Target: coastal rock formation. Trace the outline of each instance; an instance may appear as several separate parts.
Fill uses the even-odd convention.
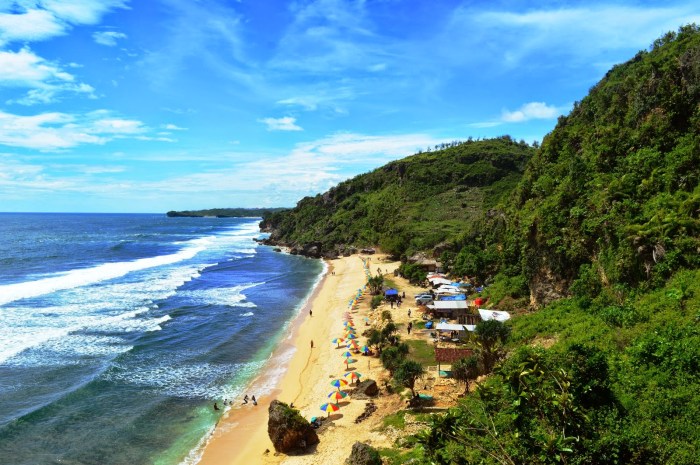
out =
[[[381,465],[382,461],[379,452],[367,444],[359,442],[354,442],[350,456],[345,461],[346,465]]]
[[[369,379],[359,383],[352,394],[353,398],[362,399],[373,397],[377,396],[379,393],[379,389],[375,380]]]
[[[315,431],[309,422],[300,415],[299,411],[280,401],[273,400],[269,407],[268,433],[276,452],[291,453],[305,450],[309,446],[319,443],[319,439]]]

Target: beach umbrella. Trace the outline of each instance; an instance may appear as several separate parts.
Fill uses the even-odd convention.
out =
[[[353,323],[351,319],[346,319],[344,323],[342,324],[346,327],[351,326],[353,326]]]
[[[340,389],[340,387],[343,386],[347,386],[348,384],[346,380],[342,379],[335,379],[337,380],[333,380],[330,384],[333,386],[338,388],[339,391]]]
[[[359,350],[364,353],[366,354],[367,353],[370,351],[369,347],[367,345],[363,345]]]
[[[344,374],[345,377],[349,377],[350,379],[354,381],[355,380],[359,381],[360,377],[362,377],[362,374],[354,371],[352,371]]]
[[[343,356],[347,358],[351,358],[352,357],[352,353],[348,351],[347,351],[341,355],[343,355]]]
[[[346,392],[338,390],[339,391],[334,391],[330,393],[327,397],[335,400],[337,405],[339,400],[343,399],[343,398],[347,397],[348,394]]]
[[[357,362],[357,360],[355,359],[350,358],[346,358],[344,363],[346,364],[346,368],[350,369],[349,368],[349,364]]]
[[[357,339],[357,336],[354,335],[356,334],[350,333],[346,335],[346,339],[352,340],[353,339]]]
[[[351,340],[347,347],[349,348],[351,347],[356,350],[359,350],[359,346],[356,340]]]
[[[339,406],[336,404],[331,403],[328,403],[321,405],[320,410],[327,412],[330,416],[330,412],[334,412],[339,410]]]
[[[335,338],[330,342],[337,344],[337,347],[339,347],[339,344],[345,341],[344,340],[343,338]]]

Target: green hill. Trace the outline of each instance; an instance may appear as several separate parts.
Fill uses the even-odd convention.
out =
[[[467,231],[477,227],[489,209],[494,208],[507,197],[520,180],[526,164],[534,152],[533,148],[523,142],[517,143],[507,136],[496,139],[448,144],[431,152],[416,154],[341,183],[322,195],[302,199],[294,209],[273,214],[262,223],[262,227],[271,231],[271,241],[294,246],[316,243],[323,253],[349,246],[378,246],[397,257],[431,249],[439,243],[450,242],[447,247],[454,249]]]
[[[695,27],[688,26],[655,42],[651,50],[639,52],[632,60],[613,68],[567,116],[560,119],[556,127],[544,140],[541,148],[531,161],[515,195],[513,211],[518,213],[512,234],[528,240],[523,244],[522,269],[529,279],[535,301],[546,301],[564,295],[570,284],[577,279],[577,289],[592,295],[607,287],[645,287],[661,285],[676,269],[700,266],[699,215],[700,207],[700,36]]]
[[[347,243],[377,244],[398,255],[423,249],[436,251],[455,274],[475,274],[487,283],[491,302],[525,308],[528,298],[538,312],[521,312],[509,322],[507,332],[497,323],[477,327],[474,346],[479,374],[488,375],[454,410],[433,416],[426,431],[397,441],[396,451],[384,452],[390,463],[453,464],[620,464],[683,465],[700,463],[700,285],[700,29],[693,24],[665,36],[627,62],[614,67],[567,116],[562,117],[537,151],[507,139],[462,144],[429,154],[418,154],[344,183],[320,197],[302,200],[294,210],[273,215],[267,223],[278,240],[302,243],[315,240],[327,248]],[[461,153],[468,160],[450,175]],[[486,357],[498,360],[493,371],[487,370]]]

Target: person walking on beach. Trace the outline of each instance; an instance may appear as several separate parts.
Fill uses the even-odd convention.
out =
[[[310,348],[312,349],[314,348],[314,344],[312,339],[310,342]]]
[[[251,399],[253,403],[253,405],[257,406],[257,401],[254,395],[251,398]]]
[[[246,404],[248,403],[249,396],[246,394],[243,399],[243,403]]]
[[[312,309],[310,309],[309,312],[310,317],[312,317]]]
[[[220,409],[217,404],[216,402],[215,402],[213,407],[215,411],[219,411]]]
[[[411,309],[409,308],[407,313],[409,318],[411,317]]]

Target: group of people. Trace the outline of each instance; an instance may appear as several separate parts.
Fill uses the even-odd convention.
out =
[[[243,399],[243,404],[247,404],[249,400],[254,404],[252,405],[257,405],[257,401],[254,395],[250,397],[246,394]],[[229,401],[228,399],[224,399],[223,404],[225,406],[229,405],[233,405],[233,401]],[[215,402],[213,406],[214,411],[218,411],[222,409],[219,407],[217,402]]]

